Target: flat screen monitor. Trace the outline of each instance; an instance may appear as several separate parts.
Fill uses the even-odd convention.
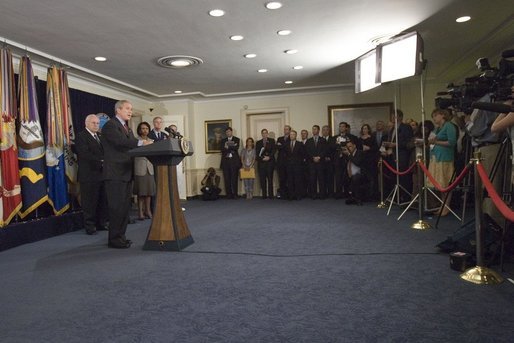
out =
[[[421,74],[423,67],[423,42],[420,36],[417,32],[412,32],[393,39],[385,43],[381,44],[377,47],[377,70],[378,70],[376,82],[383,83]]]
[[[376,59],[376,51],[372,50],[356,59],[355,62],[355,93],[359,93],[376,87],[380,85],[380,83],[376,83],[376,68],[377,64]]]

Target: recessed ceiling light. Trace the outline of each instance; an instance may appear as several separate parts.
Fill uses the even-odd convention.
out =
[[[215,9],[210,11],[209,10],[209,15],[215,17],[220,17],[224,15],[226,13],[223,10],[219,9]]]
[[[180,94],[183,92],[180,90],[175,90],[174,93],[176,94]]]
[[[190,67],[202,64],[203,60],[197,57],[180,55],[175,55],[171,56],[167,56],[161,57],[157,59],[157,64],[163,67],[175,69]]]
[[[291,84],[294,82],[289,80],[284,82],[286,84]]]
[[[244,57],[249,59],[254,58],[257,56],[257,55],[253,53],[248,53],[250,54],[245,54]]]
[[[272,10],[281,8],[282,7],[282,3],[274,1],[266,3],[265,7],[268,9]]]
[[[265,69],[259,69],[258,72],[261,73],[265,73],[269,70]]]
[[[229,37],[231,38],[229,39],[236,41],[242,40],[245,38],[241,35],[234,35]]]
[[[472,18],[469,16],[463,16],[458,18],[457,17],[456,22],[461,23],[469,21]]]
[[[290,30],[279,30],[281,31],[277,31],[278,36],[279,35],[284,36],[291,34],[293,32]]]
[[[295,54],[299,51],[295,49],[287,49],[289,50],[285,50],[284,53],[289,54]]]
[[[98,56],[94,58],[96,61],[103,62],[107,60],[107,59],[106,57]]]
[[[305,68],[302,66],[294,66],[293,69],[295,70],[299,70]]]

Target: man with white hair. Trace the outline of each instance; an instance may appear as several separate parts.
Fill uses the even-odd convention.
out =
[[[83,210],[84,224],[84,229],[88,235],[93,235],[97,234],[97,230],[108,230],[106,226],[107,218],[107,205],[104,184],[102,177],[104,154],[99,132],[100,119],[94,114],[86,116],[85,123],[86,128],[77,135],[75,142],[75,147],[78,158],[78,179],[80,186],[80,190],[81,206]]]

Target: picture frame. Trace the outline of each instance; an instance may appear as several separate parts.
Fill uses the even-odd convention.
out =
[[[207,154],[214,153],[221,153],[221,140],[226,137],[225,131],[227,127],[231,127],[233,122],[229,119],[225,119],[223,120],[215,120],[205,121],[205,151]]]
[[[373,130],[377,121],[382,120],[385,124],[392,119],[391,118],[394,111],[394,104],[391,102],[384,102],[382,103],[348,104],[349,105],[336,105],[328,106],[328,121],[332,135],[338,135],[339,122],[347,122],[350,126],[350,133],[360,137],[360,129],[363,124],[369,124]]]

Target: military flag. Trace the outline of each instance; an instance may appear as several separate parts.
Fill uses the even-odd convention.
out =
[[[75,143],[75,132],[73,124],[70,100],[67,74],[65,70],[61,69],[59,72],[60,78],[62,118],[63,118],[63,128],[64,132],[63,143],[65,166],[65,172],[68,183],[68,192],[74,196],[78,196],[78,185],[77,176],[78,168],[77,157],[73,150],[73,146]]]
[[[37,103],[35,81],[32,66],[29,57],[25,56],[20,59],[18,89],[20,102],[18,120],[18,157],[23,205],[20,211],[20,217],[24,218],[48,200],[47,191],[47,186],[45,174],[45,150],[43,133],[41,127]]]
[[[46,158],[49,202],[53,208],[55,215],[62,215],[70,207],[65,170],[64,147],[65,135],[64,124],[65,122],[62,109],[62,100],[60,76],[60,72],[57,67],[53,66],[48,69],[47,78],[47,131]]]
[[[0,195],[1,199],[0,210],[0,227],[8,225],[14,216],[18,213],[22,206],[22,202],[19,171],[18,166],[18,154],[16,140],[16,129],[15,124],[17,109],[14,75],[11,51],[7,49],[0,49],[0,104],[1,108],[0,137]]]

